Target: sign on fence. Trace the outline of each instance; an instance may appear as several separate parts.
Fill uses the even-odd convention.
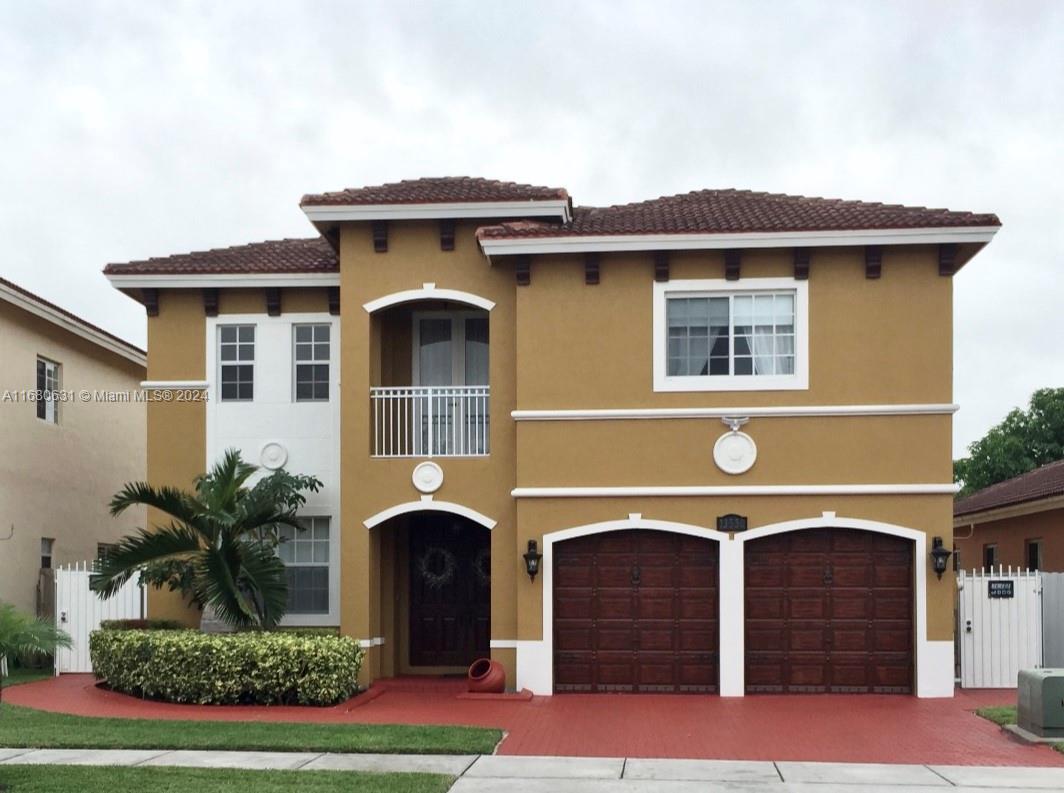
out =
[[[92,631],[98,629],[102,621],[120,619],[142,619],[145,613],[143,590],[139,582],[139,574],[130,580],[111,599],[102,599],[89,588],[89,580],[92,570],[92,562],[83,562],[55,569],[55,625],[67,632],[72,640],[72,648],[57,650],[55,657],[55,674],[70,673],[89,673],[93,671],[89,651],[89,637]]]
[[[966,688],[1016,688],[1019,670],[1042,667],[1042,596],[1041,574],[1036,571],[999,570],[986,573],[981,571],[961,572],[958,577],[958,631],[961,661],[961,687]]]

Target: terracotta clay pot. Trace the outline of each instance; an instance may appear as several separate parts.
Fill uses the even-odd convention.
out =
[[[486,658],[475,660],[469,668],[467,676],[469,693],[502,693],[505,688],[505,670],[499,662]]]

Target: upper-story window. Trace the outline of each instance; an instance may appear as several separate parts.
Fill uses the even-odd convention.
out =
[[[330,324],[300,324],[294,326],[294,357],[295,397],[296,401],[329,401],[330,350]]]
[[[58,423],[58,396],[56,392],[60,389],[60,364],[38,356],[36,363],[36,389],[37,393],[36,408],[36,414],[38,418],[49,423]]]
[[[254,396],[255,329],[255,325],[221,325],[219,329],[219,350],[221,391],[220,395],[221,401],[252,401]]]
[[[691,280],[654,283],[654,388],[658,391],[771,390],[804,389],[808,387],[808,352],[807,283],[786,279],[748,279],[742,282],[711,280]]]

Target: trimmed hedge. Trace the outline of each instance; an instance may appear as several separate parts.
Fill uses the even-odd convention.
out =
[[[153,619],[119,619],[117,620],[105,620],[101,622],[100,630],[184,630],[189,626],[175,620]]]
[[[98,630],[90,636],[90,653],[96,677],[105,679],[112,690],[147,698],[179,703],[210,704],[245,704],[330,705],[343,701],[357,692],[357,677],[364,652],[351,637],[268,633],[205,634],[195,631]]]

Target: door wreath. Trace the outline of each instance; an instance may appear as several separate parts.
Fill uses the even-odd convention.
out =
[[[490,585],[490,547],[483,547],[477,553],[473,561],[473,571],[478,584],[485,587]]]
[[[430,589],[439,589],[450,583],[454,578],[457,567],[457,562],[453,553],[446,549],[439,547],[427,547],[416,563],[416,569],[425,586]]]

